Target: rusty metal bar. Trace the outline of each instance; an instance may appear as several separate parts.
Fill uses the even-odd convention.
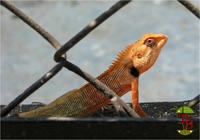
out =
[[[29,96],[36,90],[39,88],[55,75],[58,72],[62,69],[62,63],[60,62],[53,68],[38,80],[28,88],[21,94],[17,97],[11,102],[3,109],[1,111],[1,117],[5,116],[14,108],[19,104],[25,99]],[[45,39],[56,49],[59,49],[61,46],[59,42],[50,34],[43,28],[20,10],[17,8],[12,4],[7,1],[3,0],[0,2],[2,6],[3,6],[9,10],[26,23],[42,36]]]
[[[92,21],[77,34],[73,37],[57,51],[54,56],[54,60],[57,62],[63,59],[62,58],[61,56],[65,53],[81,40],[94,29],[99,25],[102,23],[116,12],[131,1],[132,0],[120,0],[107,10],[94,20]]]
[[[176,0],[183,5],[185,7],[198,18],[200,19],[200,10],[198,9],[199,8],[194,5],[188,0]]]
[[[188,106],[191,107],[192,107],[196,105],[200,102],[200,95],[197,95],[196,97],[190,100],[189,99]]]
[[[45,83],[53,77],[61,70],[63,66],[63,62],[58,63],[56,66],[55,66],[48,72],[44,75],[38,80],[29,87],[21,94],[17,97],[4,108],[1,111],[1,117],[3,117],[7,115],[10,111],[18,105],[30,95],[35,91],[45,84]]]
[[[1,111],[1,115],[2,117],[7,115],[12,109],[20,103],[26,98],[39,88],[51,78],[58,72],[62,69],[63,63],[64,62],[61,62],[57,65],[51,70],[27,89],[20,95],[9,104],[3,109]],[[60,46],[59,42],[52,36],[40,26],[29,17],[22,12],[13,5],[8,2],[4,0],[0,2],[3,6],[7,8],[12,12],[35,30],[40,34],[49,42],[53,45],[55,49],[58,49]],[[119,113],[119,114],[126,115],[127,112],[130,116],[134,116],[135,115],[132,109],[125,104],[118,96],[105,85],[99,81],[101,83],[99,84],[98,82],[94,84],[93,84],[97,89],[105,89],[107,92],[104,93],[104,91],[105,90],[101,90],[104,94],[105,95],[110,96],[106,94],[111,92],[111,97],[115,97],[113,101],[112,101],[116,109]],[[115,13],[115,12],[125,5],[125,4],[129,1],[125,2],[120,1],[112,7],[110,8],[113,10],[108,11],[103,14],[102,19],[100,17],[99,20],[104,20],[105,20],[110,16]],[[90,80],[87,81],[92,82],[91,77],[90,78],[88,73],[88,75],[85,75],[87,79],[89,78]],[[61,57],[60,56],[61,59],[59,60],[64,60],[65,62],[65,58]],[[95,82],[96,79],[92,77]],[[101,22],[99,21],[98,26]],[[94,25],[93,28],[94,29],[95,28]],[[76,67],[78,66],[72,65]],[[123,109],[124,107],[125,109],[125,110]],[[91,28],[90,31],[92,30]],[[87,35],[86,33],[85,36]],[[107,14],[107,18],[106,16]],[[102,86],[103,84],[103,88]]]
[[[59,49],[61,46],[59,42],[49,33],[43,28],[32,19],[28,16],[22,12],[22,11],[17,8],[12,4],[9,2],[5,0],[1,0],[0,2],[2,6],[6,7],[9,10],[13,13],[23,21],[37,32],[46,40],[56,49]]]
[[[22,12],[13,5],[7,1],[3,0],[1,0],[1,5],[7,8],[31,27],[47,40],[55,49],[60,49],[55,53],[54,57],[55,61],[59,63],[32,85],[27,89],[20,95],[3,109],[1,111],[1,116],[5,116],[16,106],[36,90],[42,86],[44,84],[62,69],[63,65],[68,69],[72,71],[80,76],[89,82],[96,88],[101,91],[101,93],[109,98],[114,105],[117,111],[122,112],[126,111],[129,115],[135,117],[139,117],[136,112],[126,105],[117,95],[117,94],[110,89],[104,84],[97,79],[93,78],[92,76],[85,72],[75,65],[65,60],[62,56],[65,53],[70,49],[88,34],[99,25],[111,16],[120,9],[131,1],[131,0],[124,1],[122,0],[119,1],[106,11],[94,20],[92,21],[76,35],[67,42],[66,44],[61,47],[60,43],[51,35],[44,29],[29,17]],[[178,0],[178,1],[199,18],[200,18],[200,10],[187,0]],[[189,106],[193,106],[195,104],[199,103],[199,98],[199,97],[192,100],[189,102]]]
[[[107,87],[107,86],[97,79],[93,77],[89,74],[80,69],[79,67],[75,65],[70,62],[66,61],[62,61],[66,63],[64,63],[64,67],[80,76],[87,81],[91,83],[94,87],[100,91],[101,91],[100,93],[109,98],[113,104],[116,108],[118,112],[125,112],[123,111],[124,109],[127,113],[128,114],[133,117],[138,118],[139,118],[138,114],[131,108],[124,103],[114,91]]]

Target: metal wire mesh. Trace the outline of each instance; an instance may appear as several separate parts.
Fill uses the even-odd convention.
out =
[[[121,0],[117,2],[107,10],[95,19],[93,20],[86,26],[77,34],[73,37],[66,43],[62,46],[60,44],[55,38],[42,27],[21,11],[12,4],[5,0],[2,0],[0,4],[9,10],[26,23],[37,32],[45,39],[57,50],[54,56],[54,59],[57,63],[54,67],[45,74],[38,80],[35,82],[22,93],[11,102],[4,108],[1,111],[1,117],[3,117],[7,115],[10,111],[18,105],[35,91],[45,84],[49,80],[53,77],[64,67],[73,72],[77,74],[90,83],[101,92],[100,93],[109,98],[115,107],[115,108],[122,116],[126,116],[139,117],[135,111],[124,103],[118,96],[118,95],[103,83],[86,72],[82,70],[77,66],[66,60],[65,56],[64,54],[82,39],[98,26],[106,20],[123,7],[128,4],[131,0]],[[177,0],[186,7],[190,11],[199,18],[200,18],[200,10],[187,0]]]

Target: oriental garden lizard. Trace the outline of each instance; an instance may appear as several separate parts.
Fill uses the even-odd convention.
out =
[[[143,110],[139,104],[138,85],[139,76],[150,68],[156,61],[159,55],[161,50],[169,38],[163,34],[149,33],[144,35],[136,42],[129,45],[123,50],[119,53],[117,57],[113,62],[111,66],[104,72],[96,78],[105,84],[111,89],[119,96],[121,96],[130,91],[132,92],[132,106],[137,113],[142,117],[146,116],[146,114]],[[89,83],[81,87],[68,92],[47,105],[28,112],[20,113],[17,115],[24,118],[37,117],[60,117],[58,116],[67,117],[77,117],[86,116],[96,111],[111,102],[107,97],[100,94],[98,90],[92,85]]]

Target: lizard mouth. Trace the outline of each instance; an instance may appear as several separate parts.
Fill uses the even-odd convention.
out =
[[[165,35],[161,35],[163,36],[159,37],[159,42],[157,46],[159,49],[163,47],[164,47],[164,46],[166,43],[168,39],[169,38]]]

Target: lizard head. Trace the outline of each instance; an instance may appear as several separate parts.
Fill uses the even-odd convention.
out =
[[[139,73],[140,74],[144,72],[150,68],[155,62],[157,59],[161,50],[167,41],[168,39],[168,37],[162,34],[148,33],[150,34],[146,34],[140,39],[130,47],[129,54],[129,58],[131,57],[132,62],[134,67]]]

